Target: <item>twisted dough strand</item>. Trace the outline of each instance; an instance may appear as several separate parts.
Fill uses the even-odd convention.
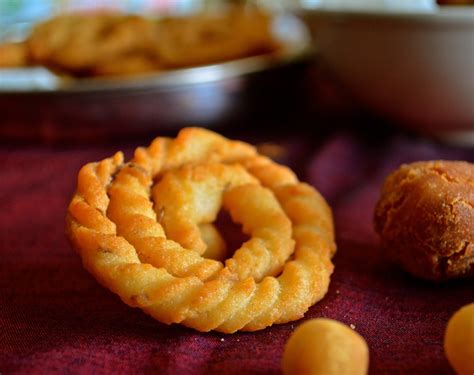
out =
[[[330,258],[335,250],[331,212],[324,200],[312,187],[298,182],[291,171],[257,155],[252,147],[238,142],[232,142],[211,132],[198,129],[185,129],[173,140],[157,138],[148,149],[138,149],[132,164],[123,164],[123,156],[119,153],[111,158],[84,166],[79,173],[77,191],[70,204],[67,222],[68,235],[81,256],[85,266],[101,283],[120,296],[127,305],[139,307],[163,323],[180,323],[201,331],[216,330],[229,333],[239,330],[259,330],[276,323],[283,323],[302,317],[309,307],[325,295],[333,268]],[[270,258],[262,252],[263,257],[259,258],[259,248],[249,246],[240,260],[238,251],[224,266],[218,261],[202,258],[196,250],[186,248],[167,238],[149,199],[153,179],[165,178],[167,171],[173,172],[185,164],[197,169],[202,162],[235,163],[240,159],[240,163],[259,181],[235,186],[222,192],[222,201],[235,220],[244,222],[244,230],[277,250]],[[259,197],[268,196],[268,202],[278,202],[275,213],[264,219],[281,224],[287,219],[289,241],[281,243],[281,238],[275,230],[259,227],[260,205],[265,205],[254,198],[257,191]],[[294,242],[293,260],[288,260]],[[243,264],[250,264],[249,269],[242,268]],[[279,251],[289,244],[289,250]],[[261,188],[260,183],[270,189]]]
[[[117,224],[117,233],[123,237],[134,246],[141,261],[157,267],[164,267],[170,274],[180,277],[194,275],[203,280],[213,275],[222,268],[222,263],[202,258],[198,253],[187,250],[178,243],[167,238],[161,225],[157,222],[155,212],[149,199],[149,192],[152,181],[149,173],[144,169],[133,164],[127,164],[121,170],[108,190],[110,198],[107,214],[112,221]]]

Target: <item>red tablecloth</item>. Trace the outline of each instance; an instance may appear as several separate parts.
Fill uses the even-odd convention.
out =
[[[75,186],[76,173],[82,164],[111,155],[114,147],[24,147],[1,146],[0,155],[0,374],[16,373],[33,374],[75,373],[246,374],[278,374],[284,342],[300,321],[272,327],[259,332],[228,335],[213,333],[202,334],[183,327],[163,325],[138,310],[126,306],[115,295],[103,288],[83,269],[79,257],[71,249],[64,236],[64,218],[67,205]],[[474,161],[474,149],[448,147],[403,136],[392,136],[372,140],[342,132],[323,140],[307,137],[286,139],[282,142],[290,152],[284,161],[296,168],[300,177],[315,185],[328,199],[334,210],[337,232],[338,253],[335,258],[336,267],[327,297],[308,311],[305,318],[328,317],[353,325],[370,345],[370,373],[403,373],[432,374],[451,373],[442,348],[443,333],[448,318],[456,309],[474,300],[474,285],[472,281],[459,281],[436,285],[417,280],[392,267],[383,260],[372,226],[372,213],[383,178],[401,163],[414,160],[445,158]]]

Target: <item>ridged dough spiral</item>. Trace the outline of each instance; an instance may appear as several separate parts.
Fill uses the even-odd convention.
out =
[[[79,171],[77,189],[69,205],[66,228],[71,242],[82,258],[84,265],[100,283],[118,295],[127,304],[141,309],[163,323],[179,323],[200,331],[214,330],[226,333],[260,330],[273,324],[283,323],[301,318],[311,305],[323,298],[327,291],[333,267],[331,259],[335,251],[334,234],[331,210],[321,195],[312,187],[299,181],[291,170],[257,153],[254,147],[242,142],[229,140],[211,131],[198,128],[185,128],[174,139],[159,137],[147,148],[138,148],[131,162],[124,162],[123,154],[119,152],[107,159],[86,165]],[[242,224],[243,232],[250,237],[231,257],[223,262],[216,259],[223,246],[223,240],[213,223],[221,207],[228,211],[233,221]],[[216,242],[211,255],[207,241]]]

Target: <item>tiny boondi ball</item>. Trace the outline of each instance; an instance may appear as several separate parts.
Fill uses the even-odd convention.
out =
[[[448,323],[445,334],[444,341],[444,347],[447,358],[452,366],[459,375],[470,375],[474,374],[474,302],[463,307],[452,315]]]
[[[334,320],[320,318],[307,321],[299,326],[291,335],[285,346],[282,363],[283,375],[343,375],[347,374],[356,375],[367,374],[369,363],[369,350],[364,338],[344,324]]]

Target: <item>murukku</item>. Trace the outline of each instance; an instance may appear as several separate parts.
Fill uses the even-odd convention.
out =
[[[219,12],[204,12],[184,17],[155,19],[137,15],[114,13],[81,13],[61,14],[36,25],[24,43],[20,45],[10,45],[0,46],[7,55],[2,64],[8,66],[28,60],[32,64],[39,64],[58,72],[80,77],[131,75],[187,67],[211,64],[257,55],[274,53],[281,48],[272,30],[272,17],[259,8],[231,6]]]
[[[210,131],[197,128],[182,129],[175,139],[157,137],[148,148],[138,148],[131,162],[124,162],[121,152],[99,162],[86,164],[79,172],[77,190],[69,206],[67,218],[67,233],[74,247],[81,256],[85,267],[103,284],[130,306],[138,307],[163,323],[179,323],[200,331],[214,330],[229,333],[239,330],[252,331],[301,318],[311,305],[322,299],[327,291],[333,267],[331,259],[335,251],[334,234],[331,210],[321,195],[312,187],[299,181],[292,171],[257,153],[254,147],[242,142],[232,141]],[[234,222],[239,223],[249,239],[227,259],[225,241],[214,224],[221,209],[227,211]]]
[[[33,62],[57,70],[80,76],[136,73],[158,69],[156,61],[157,57],[150,47],[156,44],[156,35],[155,24],[140,16],[106,13],[100,14],[69,14],[61,15],[39,24],[34,28],[27,41],[30,55]]]

